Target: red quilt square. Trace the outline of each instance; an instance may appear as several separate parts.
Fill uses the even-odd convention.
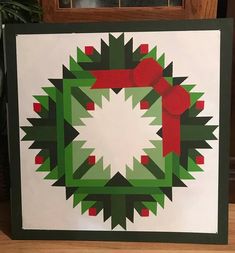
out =
[[[196,157],[196,164],[204,164],[204,156],[199,155],[197,156]]]
[[[42,156],[38,155],[36,156],[35,157],[35,164],[43,164],[44,160],[44,158]]]
[[[33,110],[38,113],[41,112],[42,108],[41,104],[39,103],[33,103]]]
[[[141,164],[146,165],[149,163],[149,157],[147,155],[143,155],[142,157],[141,155]]]
[[[94,47],[92,46],[85,46],[85,54],[88,55],[93,55],[94,51]]]
[[[140,53],[143,54],[147,54],[149,50],[149,45],[147,44],[141,44],[140,47]]]
[[[196,108],[199,110],[203,110],[204,108],[205,102],[202,100],[198,100],[196,103]]]
[[[96,216],[97,215],[97,211],[96,208],[89,208],[89,209],[88,213],[89,211],[89,216]]]
[[[141,212],[141,216],[144,217],[148,217],[149,215],[149,210],[146,208],[142,208]]]
[[[149,109],[150,105],[149,107],[149,102],[145,100],[142,100],[140,103],[140,109]]]
[[[94,165],[96,162],[96,157],[94,156],[89,156],[88,159],[88,164],[90,165]]]
[[[88,102],[86,105],[86,109],[89,110],[95,110],[95,106],[94,102]]]

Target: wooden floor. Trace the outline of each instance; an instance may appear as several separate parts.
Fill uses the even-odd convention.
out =
[[[10,233],[9,224],[9,204],[5,202],[0,204],[0,253],[17,253],[15,252],[24,253],[74,253],[86,253],[90,252],[95,253],[118,252],[125,253],[138,253],[142,252],[147,253],[152,253],[156,252],[161,253],[178,253],[187,252],[210,253],[231,252],[235,253],[235,204],[231,204],[229,208],[230,215],[229,224],[229,245],[206,245],[184,244],[149,243],[136,243],[104,242],[92,242],[70,241],[14,241],[9,238]]]

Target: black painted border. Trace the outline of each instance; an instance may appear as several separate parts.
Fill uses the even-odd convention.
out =
[[[8,122],[11,177],[12,239],[49,239],[91,240],[122,241],[143,241],[150,242],[154,241],[163,242],[179,242],[202,243],[225,244],[228,242],[228,184],[229,150],[230,104],[232,48],[232,37],[233,23],[231,19],[219,19],[215,20],[162,21],[149,21],[102,23],[61,24],[23,24],[7,25],[5,31],[5,38],[8,81]],[[30,230],[22,229],[21,196],[19,143],[19,127],[17,79],[16,48],[16,36],[19,34],[45,34],[68,33],[122,32],[149,31],[185,31],[188,30],[221,30],[220,89],[220,120],[219,149],[219,184],[218,233],[214,234],[206,233],[156,232],[146,232],[86,231]]]

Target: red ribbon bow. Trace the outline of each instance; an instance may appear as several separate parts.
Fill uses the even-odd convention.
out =
[[[117,88],[140,87],[152,87],[156,92],[162,96],[162,127],[163,149],[163,156],[165,156],[171,152],[173,152],[180,156],[180,117],[182,113],[189,108],[190,104],[190,97],[188,92],[181,86],[172,86],[167,82],[163,76],[163,69],[160,64],[151,58],[143,59],[134,69],[99,70],[90,71],[96,79],[96,81],[92,87],[93,89],[110,88]]]

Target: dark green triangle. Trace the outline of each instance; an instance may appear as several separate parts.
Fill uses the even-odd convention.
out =
[[[163,76],[166,77],[172,77],[173,75],[173,62],[171,62],[163,71]]]
[[[73,141],[79,134],[79,132],[74,128],[66,121],[64,119],[64,143],[65,147]]]
[[[77,189],[77,187],[66,187],[66,200],[67,200],[74,194]]]
[[[115,174],[109,181],[106,185],[107,186],[132,186],[128,181],[126,178],[124,178],[119,172]]]

